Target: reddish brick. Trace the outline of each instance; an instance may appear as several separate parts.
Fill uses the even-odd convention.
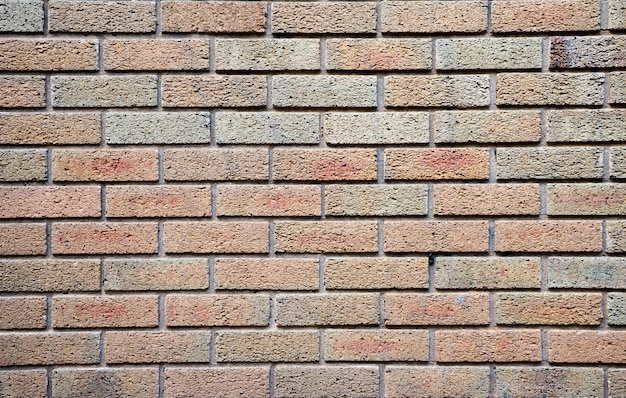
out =
[[[217,216],[269,216],[273,217],[294,216],[319,216],[321,212],[321,187],[313,185],[283,185],[271,186],[249,185],[218,185],[217,190]]]
[[[487,28],[487,5],[486,1],[463,0],[461,1],[420,1],[419,3],[411,1],[386,1],[382,3],[381,18],[381,31],[387,33],[403,33],[407,32],[424,33],[473,32],[484,32]]]
[[[201,39],[190,39],[186,40],[174,39],[113,39],[104,41],[104,66],[106,70],[209,70],[209,41]]]
[[[97,41],[93,40],[42,39],[2,39],[0,45],[0,70],[7,71],[79,71],[86,70],[93,71],[97,70]]]
[[[107,217],[206,217],[211,215],[211,195],[209,186],[145,186],[130,185],[126,186],[108,186],[106,190],[106,211]]]
[[[266,3],[258,1],[248,1],[244,2],[234,1],[217,1],[207,2],[185,1],[165,1],[161,3],[162,15],[162,27],[164,32],[230,33],[241,33],[264,32],[266,20]]]
[[[9,260],[0,262],[0,292],[37,292],[100,291],[100,260]]]
[[[602,246],[601,222],[595,221],[497,221],[495,227],[495,250],[499,252],[599,252]]]
[[[492,31],[497,32],[523,32],[578,31],[594,31],[600,29],[600,5],[598,1],[592,0],[495,0],[492,5]]]
[[[507,257],[436,257],[435,262],[435,288],[440,289],[527,289],[533,288],[537,289],[541,287],[540,278],[540,263],[539,258]]]
[[[424,330],[413,330],[409,331],[399,330],[336,330],[324,332],[325,353],[323,358],[327,361],[428,361],[428,332]]]
[[[337,253],[376,252],[378,247],[377,226],[376,221],[354,221],[350,222],[316,221],[307,222],[291,221],[276,221],[275,226],[275,248],[277,252],[308,253],[326,252]]]
[[[158,154],[156,150],[138,149],[127,150],[119,149],[101,149],[97,150],[79,149],[56,149],[53,151],[52,168],[53,180],[58,181],[158,181]]]
[[[267,253],[269,249],[268,244],[268,222],[165,222],[164,227],[164,245],[166,253]]]
[[[386,294],[384,300],[385,325],[489,325],[489,296],[485,294],[409,294]]]
[[[346,325],[377,325],[379,316],[378,309],[378,294],[339,294],[300,294],[280,295],[276,296],[276,323],[280,326]]]
[[[626,363],[626,332],[622,331],[582,331],[548,331],[548,360],[552,363],[614,363],[621,364]]]
[[[158,299],[156,295],[150,296],[70,296],[54,297],[52,307],[52,323],[54,328],[60,328],[133,327],[153,327],[158,325]]]
[[[394,180],[485,180],[489,177],[489,155],[487,149],[475,148],[445,148],[427,149],[385,149],[385,179]]]
[[[84,222],[82,223],[54,223],[52,227],[52,252],[56,254],[103,254],[156,253],[157,247],[157,223],[144,223]]]
[[[517,367],[496,367],[495,373],[497,397],[537,396],[550,396],[568,398],[584,397],[595,398],[602,398],[604,389],[603,382],[604,376],[601,368],[580,368],[536,367],[529,368]]]
[[[127,259],[123,260],[104,260],[104,288],[108,291],[114,291],[118,290],[125,291],[178,290],[196,290],[208,288],[208,262],[204,259],[163,259],[155,260],[143,259],[139,260]]]
[[[102,397],[106,396],[110,397],[137,398],[147,398],[154,397],[158,391],[158,370],[146,368],[119,368],[115,369],[99,368],[92,369],[53,369],[51,381],[52,387],[52,396],[56,398],[69,398],[78,396],[88,398]]]
[[[214,270],[215,288],[219,290],[317,290],[319,283],[319,261],[315,258],[294,258],[252,259],[237,258],[227,259],[221,258],[215,260]]]
[[[99,217],[101,213],[100,192],[100,187],[90,186],[70,186],[66,187],[0,187],[0,218],[52,218],[75,217]]]
[[[379,389],[379,371],[377,367],[371,366],[356,367],[330,366],[277,366],[275,370],[275,398],[305,397],[312,398],[335,397],[376,397]]]
[[[377,180],[376,151],[368,149],[284,149],[280,148],[273,151],[273,177],[278,180],[297,180],[330,181],[353,180]]]
[[[164,107],[245,107],[264,106],[266,102],[266,80],[264,76],[242,75],[170,75],[162,77],[162,98]]]
[[[319,337],[318,332],[308,331],[258,331],[236,332],[225,331],[216,333],[216,354],[218,363],[239,362],[316,362],[319,358],[318,348],[319,344]]]
[[[45,94],[45,77],[41,76],[0,76],[0,108],[15,108],[19,107],[34,108],[44,108],[46,103]]]
[[[620,184],[596,184],[587,183],[583,184],[548,184],[547,189],[547,214],[552,215],[622,215],[626,214],[626,188]]]
[[[328,49],[327,62],[327,69],[332,70],[427,70],[431,68],[431,42],[427,39],[332,39],[327,42]]]
[[[0,224],[0,255],[41,255],[46,254],[46,224],[16,223]]]
[[[0,366],[33,365],[76,364],[99,364],[100,346],[100,333],[63,333],[47,332],[45,333],[9,333],[0,335],[0,346],[4,348],[0,353]]]
[[[457,107],[462,108],[483,107],[489,105],[489,80],[487,75],[403,75],[399,76],[385,76],[384,101],[385,105],[389,107]]]
[[[270,308],[269,295],[204,295],[167,295],[165,305],[165,321],[167,326],[265,326],[269,325]]]
[[[450,185],[438,184],[433,186],[434,214],[440,215],[539,215],[539,184],[464,184]]]
[[[180,368],[166,366],[164,373],[164,398],[193,397],[208,396],[216,398],[233,398],[243,396],[251,398],[264,398],[269,396],[269,369],[258,367],[216,368],[192,368],[188,367]]]
[[[165,149],[164,154],[164,167],[165,179],[169,181],[214,181],[269,180],[268,149],[219,149],[197,148],[187,148],[185,149]]]
[[[385,369],[385,391],[387,396],[392,397],[432,398],[457,397],[485,397],[489,395],[489,367],[471,367],[443,366],[434,367],[416,366],[390,366]]]
[[[99,0],[77,1],[52,0],[49,4],[49,18],[48,22],[51,32],[90,32],[125,33],[155,32],[156,27],[156,8],[154,3],[147,1],[135,2]]]
[[[179,332],[169,331],[157,332],[143,331],[121,332],[111,331],[106,333],[105,340],[105,359],[108,364],[125,363],[160,363],[209,362],[209,350],[210,332],[184,331]]]
[[[601,294],[577,294],[573,293],[561,294],[519,293],[501,293],[496,295],[495,319],[497,324],[548,325],[599,325],[603,317],[602,310],[602,299]]]
[[[386,252],[486,252],[488,248],[488,223],[484,221],[390,221],[384,223],[384,248]]]
[[[5,297],[0,299],[0,312],[2,316],[0,319],[0,329],[4,330],[17,329],[44,329],[46,326],[46,301],[45,297]],[[0,276],[4,273],[3,265],[0,261]],[[0,381],[0,391],[2,391],[1,383]],[[0,288],[0,291],[5,290]]]
[[[3,398],[20,398],[24,397],[35,398],[47,398],[47,376],[45,368],[38,370],[20,370],[4,371],[0,372],[0,389]]]
[[[326,260],[324,276],[324,286],[328,289],[428,289],[428,261],[427,257],[415,258],[366,258],[356,257],[354,258],[332,258]]]
[[[272,33],[304,33],[308,34],[333,33],[374,33],[376,29],[376,10],[375,3],[371,2],[356,3],[352,2],[313,3],[308,2],[278,2],[272,4]]]
[[[53,145],[76,144],[100,144],[100,116],[96,113],[30,113],[8,113],[0,114],[0,143],[15,145]]]
[[[540,330],[527,330],[437,330],[435,334],[435,357],[438,362],[539,362],[541,358],[541,351]]]

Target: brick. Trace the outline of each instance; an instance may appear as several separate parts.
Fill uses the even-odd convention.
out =
[[[616,398],[624,396],[626,393],[626,370],[620,369],[609,368],[607,371],[608,375],[608,393],[609,398]]]
[[[603,174],[603,153],[600,147],[562,147],[528,148],[498,148],[496,155],[496,173],[499,180],[516,180],[534,179],[545,180],[568,179],[601,179]]]
[[[278,107],[300,107],[333,108],[355,107],[372,108],[377,105],[377,80],[375,76],[344,76],[332,75],[310,76],[300,75],[286,76],[280,75],[273,78],[272,98],[273,106]],[[293,3],[279,3],[287,6]],[[332,5],[340,3],[326,3]]]
[[[574,36],[558,36],[550,38],[550,68],[564,69],[577,68],[615,68],[626,67],[626,60],[624,50],[624,46],[626,46],[626,37],[622,36],[598,36],[594,37]]]
[[[165,180],[170,181],[222,181],[269,180],[269,158],[267,149],[219,149],[197,148],[186,148],[184,149],[165,149],[164,154],[164,168]]]
[[[424,289],[428,288],[428,261],[427,257],[401,258],[369,258],[356,257],[352,258],[335,258],[327,259],[325,264],[324,283],[326,289]]]
[[[0,366],[35,365],[74,364],[98,364],[100,347],[99,333],[65,333],[47,332],[45,333],[8,333],[0,335],[0,346],[4,347],[0,355]]]
[[[328,185],[325,189],[325,214],[340,216],[388,216],[411,215],[425,215],[427,211],[427,185],[408,184],[410,185]]]
[[[375,181],[377,177],[377,159],[376,151],[372,149],[290,149],[278,148],[273,151],[273,176],[275,180],[326,181],[341,181],[348,180]]]
[[[496,105],[602,105],[604,101],[604,74],[595,73],[499,73],[496,78]]]
[[[613,147],[609,149],[609,161],[609,170],[610,178],[622,179],[626,178],[626,147]]]
[[[42,223],[37,224],[25,223],[5,223],[0,225],[0,255],[6,256],[9,255],[41,255],[46,254],[46,225]]]
[[[401,149],[385,149],[385,179],[390,180],[464,180],[468,179],[475,180],[487,179],[489,174],[489,155],[487,149],[477,148],[445,148]]]
[[[552,363],[614,363],[619,364],[626,363],[626,333],[622,331],[548,331],[548,360]]]
[[[424,330],[365,330],[351,329],[349,330],[329,330],[324,332],[324,357],[326,361],[367,361],[371,362],[392,361],[428,361],[428,332]]]
[[[319,115],[311,113],[292,112],[286,113],[262,112],[218,112],[215,116],[215,132],[217,144],[317,144],[319,140]]]
[[[158,154],[156,150],[146,149],[134,149],[130,150],[120,149],[56,149],[53,151],[52,168],[53,180],[58,181],[158,181]]]
[[[500,293],[496,295],[495,314],[495,320],[497,324],[510,325],[599,325],[603,317],[602,310],[602,296],[598,294],[584,294],[566,293],[562,294],[526,293]]]
[[[26,396],[32,398],[47,398],[47,376],[45,368],[37,370],[20,370],[4,371],[0,372],[0,389],[3,398],[18,398]]]
[[[47,259],[45,260],[0,260],[0,291],[5,292],[63,292],[100,291],[100,260],[53,260]]]
[[[427,39],[329,39],[327,43],[326,69],[332,70],[430,70],[432,61],[431,52],[431,41]]]
[[[586,397],[603,398],[603,371],[598,368],[571,368],[549,367],[528,368],[518,367],[495,367],[495,386],[497,397],[534,396],[557,396],[565,398]]]
[[[266,3],[259,1],[248,1],[244,2],[234,1],[218,1],[205,3],[193,1],[165,1],[161,3],[162,15],[162,28],[164,32],[220,33],[242,33],[265,32],[266,18]]]
[[[106,217],[206,217],[211,215],[211,195],[209,186],[149,186],[127,185],[107,186],[106,193]]]
[[[47,177],[47,155],[45,150],[0,150],[0,182],[29,181],[45,181]]]
[[[302,2],[272,3],[272,33],[308,34],[367,33],[376,33],[376,12],[375,3],[371,2],[356,3],[351,2],[318,3]]]
[[[54,145],[77,144],[100,144],[100,116],[96,113],[30,113],[8,113],[0,114],[0,143],[15,145]]]
[[[556,110],[547,112],[547,121],[546,130],[548,142],[586,142],[590,141],[597,142],[622,141],[626,140],[626,110],[616,109],[601,110]]]
[[[356,397],[376,397],[379,389],[379,369],[373,366],[362,367],[328,366],[279,366],[275,368],[275,389],[274,393],[276,398],[286,398],[299,397],[320,398],[333,396]]]
[[[258,185],[217,185],[217,216],[269,216],[273,217],[296,216],[321,216],[321,187],[314,185],[270,185],[266,186]]]
[[[434,214],[440,215],[539,215],[539,184],[438,184],[433,186],[433,194]]]
[[[348,294],[339,293],[337,294],[292,294],[276,296],[276,322],[278,326],[309,326],[322,325],[326,326],[349,325],[377,325],[379,316],[378,307],[378,294],[369,293],[359,294],[352,293]]]
[[[175,295],[166,295],[165,308],[165,322],[168,327],[175,326],[265,326],[269,325],[270,309],[270,303],[269,296],[265,295]]]
[[[109,70],[123,71],[132,70],[209,70],[209,41],[201,39],[111,39],[104,41],[104,69]]]
[[[460,1],[425,1],[418,3],[410,1],[389,1],[382,4],[381,13],[381,30],[385,33],[441,33],[456,32],[460,33],[483,32],[487,30],[487,5],[485,1],[464,0]]]
[[[489,77],[485,75],[465,75],[431,76],[427,75],[417,76],[386,76],[384,87],[385,106],[390,107],[455,107],[462,108],[483,107],[489,105]]]
[[[540,276],[540,263],[539,258],[529,258],[517,257],[513,258],[499,257],[480,258],[476,257],[436,257],[435,262],[435,288],[440,289],[537,289],[541,287]]]
[[[179,332],[169,331],[156,332],[148,331],[135,331],[123,332],[111,331],[106,333],[105,342],[105,360],[107,364],[126,363],[196,363],[209,362],[209,349],[210,333],[202,331],[183,331]]]
[[[609,293],[608,296],[607,306],[608,308],[608,325],[617,325],[621,326],[626,325],[626,293]]]
[[[217,222],[164,222],[164,248],[166,253],[268,253],[268,222]]]
[[[156,10],[154,2],[142,1],[137,2],[117,1],[75,1],[53,0],[49,2],[49,26],[51,32],[66,32],[70,33],[87,32],[122,33],[156,32]]]
[[[43,1],[39,0],[22,1],[20,0],[2,0],[1,4],[3,9],[0,15],[0,32],[43,32],[44,18]]]
[[[437,62],[436,69],[441,70],[504,69],[542,69],[542,47],[541,38],[463,38],[461,39],[440,39],[436,41]]]
[[[319,261],[315,258],[283,258],[261,259],[233,258],[231,259],[219,258],[215,260],[214,277],[215,290],[317,290],[319,283]]]
[[[4,314],[0,321],[0,329],[4,330],[17,329],[44,329],[46,326],[46,301],[45,297],[5,297],[0,299],[0,313]],[[0,392],[2,384],[0,381]],[[3,273],[1,269],[0,267],[0,273]],[[0,263],[1,268],[3,263]]]
[[[607,221],[605,229],[606,229],[606,251],[609,253],[617,253],[626,252],[626,223],[622,221]]]
[[[429,143],[429,118],[427,112],[390,112],[368,113],[343,113],[325,113],[324,118],[324,138],[328,144],[337,145],[372,144],[400,144]]]
[[[318,39],[216,39],[216,70],[227,70],[258,71],[275,70],[279,71],[288,70],[320,70],[320,43]]]
[[[269,368],[251,367],[223,368],[179,368],[167,366],[164,372],[164,398],[173,398],[185,396],[210,396],[216,398],[233,398],[243,396],[254,398],[263,398],[269,396]]]
[[[20,107],[33,108],[44,108],[46,103],[45,94],[45,76],[0,76],[0,108],[16,108]]]
[[[594,31],[600,29],[600,6],[598,2],[593,0],[496,0],[492,6],[491,16],[493,32],[539,32],[562,31]]]
[[[435,359],[439,362],[539,362],[541,358],[541,342],[539,330],[436,330],[435,335]]]
[[[600,252],[602,247],[601,223],[594,221],[497,221],[495,227],[495,251],[500,252]]]
[[[54,107],[148,107],[157,105],[157,76],[146,75],[142,76],[136,75],[112,76],[108,75],[98,76],[55,76],[51,77],[52,99]]]
[[[609,29],[616,30],[626,30],[626,2],[623,0],[611,0],[609,4],[609,10],[608,25]]]
[[[486,252],[488,248],[488,227],[487,222],[479,221],[389,221],[384,223],[384,252]]]
[[[208,265],[205,259],[161,259],[157,260],[143,259],[139,260],[125,259],[123,260],[105,260],[103,266],[104,280],[103,278],[104,289],[108,291],[141,291],[164,290],[168,291],[175,290],[203,290],[208,288]]]
[[[52,224],[52,253],[57,254],[120,254],[143,253],[147,254],[156,253],[157,249],[157,226],[155,222],[147,223],[125,222],[84,222],[80,223],[62,222]]]
[[[623,280],[626,280],[626,259],[619,258],[603,257],[592,258],[586,257],[554,257],[548,259],[547,265],[548,275],[547,283],[549,288],[599,289],[623,289]]]
[[[77,396],[91,398],[102,396],[114,396],[122,398],[146,398],[153,397],[158,392],[158,370],[147,368],[118,368],[114,369],[100,368],[93,369],[53,369],[51,379],[52,393],[55,398],[71,398]]]
[[[158,299],[157,295],[145,296],[117,296],[58,296],[53,298],[52,307],[52,324],[54,328],[104,328],[113,327],[117,328],[128,327],[153,327],[158,326]]]
[[[99,217],[101,213],[100,192],[100,187],[90,186],[69,186],[65,187],[53,186],[45,187],[41,186],[33,187],[0,187],[0,218],[51,218],[74,217]]]
[[[547,184],[547,215],[619,215],[626,214],[626,190],[619,184],[598,184],[587,183],[583,184]]]
[[[440,366],[436,367],[416,366],[388,366],[385,370],[385,392],[390,397],[438,398],[451,397],[484,397],[489,395],[489,367],[478,367]]]
[[[541,131],[540,112],[536,111],[503,111],[498,111],[443,111],[433,113],[433,119],[434,141],[438,143],[491,143],[540,142]]]
[[[611,104],[626,104],[626,72],[615,72],[608,74],[609,80],[609,95],[608,102]]]
[[[275,252],[306,253],[342,253],[377,252],[377,239],[378,229],[375,221],[351,221],[347,222],[339,221],[276,221],[274,226]]]
[[[257,107],[266,105],[266,80],[265,76],[239,75],[167,75],[162,77],[162,98],[164,107]]]
[[[216,333],[216,355],[218,363],[241,362],[316,362],[319,358],[318,348],[319,342],[318,332],[308,331],[253,331],[241,332],[221,331]]]
[[[97,71],[97,41],[93,40],[40,39],[2,39],[0,45],[0,70],[7,71]]]
[[[489,296],[485,294],[464,294],[460,293],[438,294],[407,293],[403,294],[389,293],[384,296],[385,325],[489,325]]]

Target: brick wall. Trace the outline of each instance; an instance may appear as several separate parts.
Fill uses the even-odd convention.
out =
[[[626,0],[263,1],[216,1],[0,0],[0,343],[0,397],[490,397],[626,397],[626,185]]]

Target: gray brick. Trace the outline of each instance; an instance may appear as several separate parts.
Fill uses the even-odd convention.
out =
[[[603,153],[602,148],[594,147],[554,147],[550,148],[499,148],[496,155],[497,165],[497,179],[540,179],[544,180],[555,179],[598,179],[602,177],[603,171]]]
[[[331,108],[344,107],[375,107],[377,102],[376,94],[377,90],[377,78],[373,76],[276,76],[273,80],[273,105],[279,107],[327,107]]]
[[[124,107],[157,106],[157,77],[152,75],[138,76],[125,75],[123,76],[52,76],[53,105],[60,107]]]
[[[181,144],[210,143],[210,121],[208,113],[154,112],[147,113],[107,113],[105,117],[105,127],[107,143],[112,144]]]
[[[395,144],[428,143],[429,139],[429,117],[427,112],[383,112],[381,113],[329,113],[325,115],[324,125],[326,142],[330,144],[346,145],[361,144]]]
[[[314,144],[319,142],[319,116],[315,113],[306,113],[244,112],[218,112],[215,116],[215,131],[217,143],[222,144]]]
[[[491,69],[540,69],[542,65],[542,38],[477,38],[475,39],[440,39],[436,41],[437,61],[436,69],[443,70]]]
[[[217,39],[215,53],[217,70],[320,70],[320,44],[318,39]]]
[[[626,141],[626,110],[616,109],[604,109],[602,110],[556,110],[547,112],[547,122],[546,129],[548,142],[582,142],[591,141],[595,142],[614,141]]]
[[[0,32],[43,32],[44,20],[43,0],[0,0]]]

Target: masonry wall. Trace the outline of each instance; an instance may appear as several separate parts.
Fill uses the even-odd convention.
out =
[[[626,397],[626,185],[626,0],[309,1],[152,1],[0,0],[0,276],[0,397]]]

